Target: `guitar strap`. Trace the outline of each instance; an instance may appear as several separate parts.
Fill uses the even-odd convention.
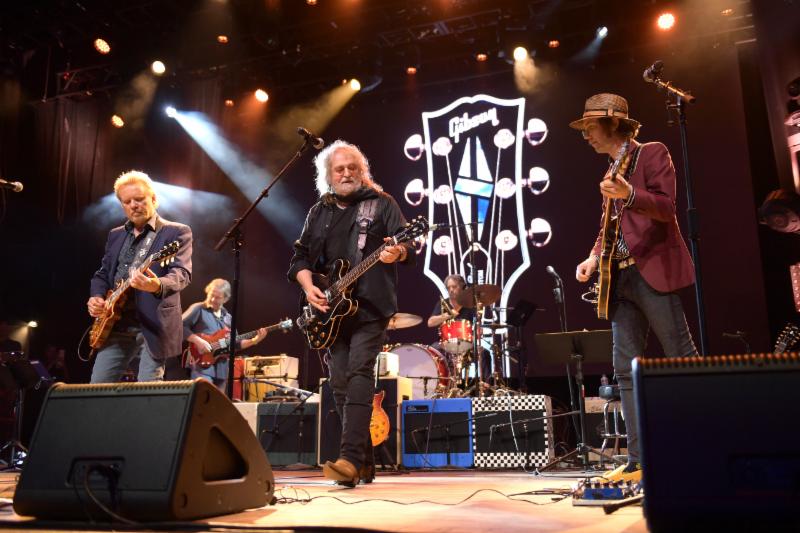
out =
[[[357,248],[355,255],[355,265],[359,264],[362,260],[363,250],[366,244],[367,234],[369,228],[374,220],[375,215],[377,208],[378,198],[373,198],[363,201],[359,205],[358,212],[356,216],[356,223],[359,229]]]

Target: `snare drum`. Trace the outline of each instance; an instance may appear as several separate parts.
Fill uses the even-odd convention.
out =
[[[446,357],[440,352],[432,347],[419,344],[399,344],[391,349],[391,353],[397,354],[399,358],[399,375],[410,378],[412,383],[412,399],[423,399],[439,395],[448,390],[451,386],[450,374]]]
[[[457,320],[449,320],[440,326],[440,341],[445,352],[462,355],[471,349],[473,337],[471,321],[462,319]]]

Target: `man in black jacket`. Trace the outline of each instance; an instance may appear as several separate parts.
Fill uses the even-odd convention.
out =
[[[313,284],[312,273],[326,271],[338,259],[347,259],[353,267],[387,241],[406,223],[395,200],[381,189],[372,179],[367,159],[355,145],[336,140],[316,157],[317,185],[321,198],[309,211],[301,236],[294,244],[294,254],[287,277],[301,286],[310,305],[323,312],[329,311],[329,303],[324,292]],[[381,348],[390,317],[397,312],[396,286],[397,274],[394,262],[410,262],[415,257],[409,245],[392,245],[380,252],[380,262],[365,272],[359,279],[352,295],[359,303],[357,312],[344,318],[336,339],[329,351],[330,382],[343,427],[339,458],[322,466],[326,477],[348,486],[354,486],[361,480],[371,482],[374,477],[374,462],[369,429],[375,380],[374,365]]]

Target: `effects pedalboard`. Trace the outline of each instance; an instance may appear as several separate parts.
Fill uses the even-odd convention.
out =
[[[584,480],[579,483],[577,488],[573,494],[573,500],[572,502],[574,506],[600,506],[619,501],[636,496],[641,492],[641,487],[639,483],[625,482],[608,483],[592,482],[588,480]]]

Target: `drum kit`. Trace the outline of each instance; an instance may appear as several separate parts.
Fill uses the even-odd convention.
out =
[[[510,326],[500,323],[483,323],[486,308],[497,302],[501,294],[500,286],[489,284],[481,284],[464,289],[458,298],[458,304],[465,308],[476,309],[476,329],[470,320],[450,319],[439,326],[439,342],[432,345],[413,343],[385,344],[384,355],[395,354],[399,361],[399,374],[412,380],[413,399],[451,398],[500,392],[507,394],[499,369],[499,361],[495,358],[497,365],[491,376],[485,376],[481,359],[490,355],[483,348],[481,333],[485,327],[491,330],[493,339],[491,351],[492,357],[504,353],[505,336],[499,334]],[[422,322],[422,317],[407,313],[396,313],[389,321],[388,331],[416,326]],[[469,368],[475,364],[474,377],[470,377]],[[500,337],[500,342],[494,342],[494,337]]]

